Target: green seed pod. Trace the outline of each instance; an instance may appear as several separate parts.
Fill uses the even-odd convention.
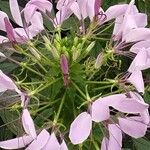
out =
[[[74,49],[72,58],[74,62],[78,59],[81,53],[81,50]]]
[[[79,38],[77,37],[74,38],[74,44],[73,42],[74,46],[77,46]]]
[[[104,58],[103,60],[104,56],[102,52],[97,56],[95,64],[95,66],[96,69],[99,69],[102,65]]]

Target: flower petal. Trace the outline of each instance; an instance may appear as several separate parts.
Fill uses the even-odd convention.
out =
[[[138,138],[143,137],[145,134],[147,129],[147,125],[146,125],[143,123],[137,120],[137,121],[132,118],[128,118],[130,117],[126,118],[118,118],[120,127],[122,131],[131,136],[131,137]]]
[[[109,137],[108,150],[112,150],[110,149],[115,150],[121,150],[122,144],[122,133],[120,129],[118,124],[109,124],[108,127],[109,133]]]
[[[32,143],[33,138],[30,136],[26,136],[26,135],[22,137],[19,137],[12,139],[4,141],[1,141],[0,144],[0,148],[7,149],[11,149],[12,150],[22,148],[29,144],[31,141]]]
[[[150,39],[150,29],[148,28],[135,28],[137,29],[132,29],[129,33],[125,35],[123,41],[128,42],[126,43],[130,42],[134,42],[139,41],[146,40]]]
[[[128,5],[129,4],[123,4],[121,5],[115,5],[110,7],[106,10],[105,14],[107,18],[105,21],[106,22],[119,16],[124,14],[127,9]]]
[[[23,25],[21,16],[18,3],[17,0],[9,0],[11,15],[12,13],[13,18],[17,24],[21,26],[22,28]]]
[[[9,41],[8,38],[5,37],[0,35],[0,44],[4,43]]]
[[[129,82],[134,85],[138,92],[140,92],[144,93],[144,83],[142,73],[140,70],[135,70],[130,76],[127,80]]]
[[[77,2],[76,2],[72,3],[72,5],[70,7],[71,10],[80,21],[81,19],[81,14],[79,6]]]
[[[87,139],[91,131],[92,127],[92,120],[90,114],[86,113],[88,112],[84,112],[80,114],[79,114],[76,118],[72,123],[70,128],[69,137],[71,141],[73,144],[77,144],[81,143]]]
[[[47,143],[50,137],[50,135],[44,128],[37,137],[38,138],[34,139],[34,141],[25,149],[28,150],[41,150]]]
[[[28,110],[26,109],[23,110],[22,118],[22,122],[24,129],[27,134],[31,135],[34,140],[37,136],[35,128],[34,123],[32,119]]]
[[[110,117],[109,106],[104,103],[103,99],[98,99],[100,100],[96,100],[92,105],[92,120],[96,122],[100,122],[106,120]]]
[[[15,85],[13,81],[0,70],[0,92],[3,92],[7,90],[18,90],[17,86]]]
[[[6,31],[4,20],[4,18],[8,18],[7,14],[2,11],[0,11],[0,30],[5,31]]]
[[[146,49],[150,47],[150,40],[146,40],[148,41],[141,41],[133,45],[130,49],[130,51],[137,54],[142,48],[145,48]]]
[[[57,139],[54,133],[52,133],[47,143],[44,147],[43,149],[46,150],[51,150],[49,149],[54,150],[60,150],[60,144],[59,144]]]
[[[60,146],[60,150],[68,150],[67,146],[65,141],[63,140]]]
[[[108,138],[104,137],[101,143],[101,150],[108,150],[108,145],[109,141]]]

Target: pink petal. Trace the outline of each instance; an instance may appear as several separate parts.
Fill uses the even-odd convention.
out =
[[[37,137],[26,149],[27,150],[41,150],[47,143],[50,137],[49,133],[44,129],[43,129]]]
[[[119,102],[117,102],[109,105],[120,111],[126,113],[137,113],[142,112],[148,108],[148,106],[146,103],[145,105],[140,103],[137,101],[131,98],[131,99],[122,100]]]
[[[135,15],[134,18],[136,23],[138,27],[143,27],[147,26],[147,15],[143,13],[139,13]]]
[[[5,27],[4,18],[7,18],[5,17],[9,18],[8,17],[7,14],[2,11],[0,11],[0,30],[5,31],[6,31]]]
[[[142,48],[138,53],[132,62],[128,70],[130,72],[134,72],[136,70],[144,70],[150,68],[150,64],[148,62],[149,57],[148,59],[148,53],[146,49],[144,48]]]
[[[124,17],[122,14],[121,16],[120,16],[115,19],[115,23],[113,33],[114,37],[115,35],[115,40],[117,40],[121,38],[122,34],[122,24]]]
[[[122,133],[118,125],[119,124],[109,124],[108,127],[109,133],[109,137],[108,150],[121,150],[122,144]]]
[[[7,149],[11,149],[12,150],[22,148],[29,144],[32,140],[33,140],[31,136],[26,136],[25,134],[25,136],[12,139],[4,141],[1,141],[0,144],[0,148]]]
[[[0,70],[0,92],[3,92],[7,90],[14,90],[19,89],[17,87],[11,79],[7,76]]]
[[[77,0],[78,6],[79,4],[80,12],[82,15],[82,19],[84,19],[88,16],[87,12],[88,14],[88,11],[90,12],[90,10],[88,10],[87,11],[87,5],[89,4],[87,4],[89,0],[84,0],[84,4],[82,0]],[[91,4],[92,6],[92,2],[91,0]]]
[[[28,29],[29,34],[28,34],[30,39],[31,39],[38,34],[43,30],[44,30],[43,21],[43,19],[41,13],[37,12],[36,11],[32,17],[31,22],[30,20],[31,24]]]
[[[142,73],[140,70],[137,70],[133,72],[130,76],[127,81],[134,85],[138,92],[140,92],[144,93],[144,83]]]
[[[77,144],[81,143],[87,139],[90,134],[92,127],[92,120],[90,114],[86,113],[88,112],[84,112],[80,114],[76,117],[76,118],[72,123],[70,128],[69,137],[71,141],[73,144]]]
[[[72,13],[71,9],[69,8],[70,7],[64,6],[56,13],[56,16],[52,22],[53,23],[55,27],[60,26],[65,20],[69,18]]]
[[[92,22],[94,15],[95,17],[95,0],[90,1],[88,0],[87,3],[87,12],[90,19]],[[85,4],[86,4],[86,3],[85,2]],[[98,10],[99,12],[99,9]]]
[[[109,141],[108,138],[104,137],[101,143],[101,150],[108,150],[108,145]]]
[[[46,13],[46,11],[51,12],[52,8],[52,3],[47,0],[32,0],[28,3],[35,5],[37,8],[38,9],[43,12]]]
[[[143,123],[139,121],[137,121],[132,118],[128,118],[130,117],[126,118],[118,118],[120,127],[122,131],[131,136],[131,137],[138,138],[143,137],[145,134],[147,129],[147,125],[146,125]]]
[[[103,98],[100,99],[95,101],[92,105],[92,120],[96,122],[99,122],[109,119],[110,115],[109,108],[109,106],[105,104]]]
[[[14,30],[15,38],[18,43],[26,43],[29,39],[28,35],[27,34],[27,30],[26,32],[24,28],[15,28]]]
[[[8,38],[5,37],[0,35],[0,44],[4,43],[9,41]]]
[[[123,4],[121,5],[115,5],[110,7],[106,10],[105,14],[107,18],[105,21],[105,22],[115,18],[119,16],[124,14],[128,6],[127,4]]]
[[[63,140],[60,146],[60,150],[68,150],[68,148],[65,141]]]
[[[35,5],[31,4],[29,5],[27,4],[23,10],[24,16],[27,24],[29,24],[32,19],[32,17],[34,14],[36,10],[37,9]],[[29,14],[29,12],[30,12],[30,13]]]
[[[60,150],[60,144],[59,144],[57,139],[54,133],[52,133],[47,143],[44,147],[43,149],[46,150],[51,150],[49,149],[54,150]]]
[[[17,0],[9,0],[10,7],[11,13],[13,17],[13,18],[17,24],[21,26],[22,28],[23,25],[21,16],[18,3]]]
[[[22,118],[22,122],[24,129],[27,134],[31,135],[34,140],[37,136],[35,128],[34,123],[32,119],[28,110],[26,109],[23,110]]]
[[[141,41],[133,45],[130,49],[130,51],[136,53],[136,54],[143,48],[147,49],[148,48],[150,47],[150,40],[146,40],[148,41]]]
[[[80,21],[81,19],[81,14],[79,6],[77,2],[74,2],[70,7],[71,10]]]
[[[145,40],[150,39],[150,29],[148,28],[137,28],[132,30],[127,34],[125,35],[123,40],[128,43],[129,42],[133,42]]]
[[[15,35],[14,34],[13,27],[8,18],[6,17],[5,19],[4,17],[5,27],[7,34],[7,36],[11,43],[12,42],[16,42]]]

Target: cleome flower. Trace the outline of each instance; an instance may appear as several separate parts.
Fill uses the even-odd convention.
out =
[[[81,143],[87,139],[92,129],[92,121],[99,123],[102,122],[111,122],[106,125],[107,126],[110,133],[109,134],[109,138],[104,137],[102,144],[102,149],[105,149],[106,145],[110,145],[110,147],[117,145],[115,149],[121,149],[122,134],[121,133],[123,132],[135,138],[143,137],[146,133],[149,121],[148,107],[149,107],[137,93],[130,93],[130,97],[126,96],[126,94],[118,94],[100,98],[94,102],[93,103],[91,107],[91,111],[90,113],[84,112],[77,116],[77,117],[72,123],[70,127],[69,137],[71,141],[73,144],[77,144]],[[110,108],[108,107],[111,107],[118,111],[118,115],[114,115],[116,116],[110,114]],[[135,116],[128,117],[123,114],[131,114]],[[113,118],[117,116],[117,120],[112,122],[111,118],[115,119]],[[112,129],[114,131],[111,133]],[[114,138],[117,137],[117,139]],[[116,144],[113,143],[115,142]]]

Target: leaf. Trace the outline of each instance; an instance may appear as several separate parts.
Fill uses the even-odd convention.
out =
[[[134,139],[133,141],[135,145],[135,146],[137,149],[138,150],[150,150],[150,142],[144,139],[145,138],[141,138],[139,139]]]
[[[53,109],[51,108],[49,108],[42,111],[42,112],[38,114],[36,118],[34,120],[35,124],[39,127],[41,127],[44,123],[45,122],[46,122],[49,117],[53,114]]]
[[[0,112],[0,116],[2,119],[4,123],[3,125],[4,127],[7,126],[10,131],[16,135],[20,134],[20,135],[24,133],[24,131],[23,131],[20,119],[19,119],[20,117],[17,111],[10,111],[6,109],[5,110],[1,110]]]

